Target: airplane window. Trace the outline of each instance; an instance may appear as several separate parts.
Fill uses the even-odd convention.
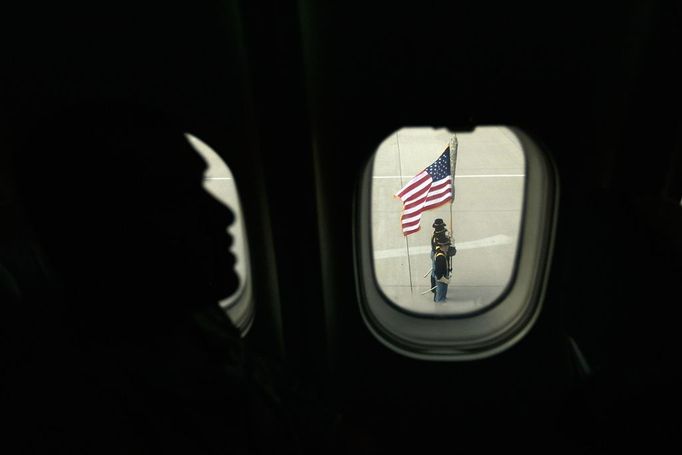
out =
[[[372,241],[376,281],[388,298],[404,309],[420,313],[459,314],[483,308],[496,300],[505,290],[513,274],[523,202],[525,178],[525,158],[518,139],[507,127],[478,127],[475,131],[455,134],[445,129],[419,128],[404,128],[389,136],[379,147],[375,155],[372,182]],[[438,286],[433,278],[432,238],[435,234],[435,242],[449,240],[451,245],[442,248],[446,258],[445,298],[436,302]]]
[[[470,131],[450,131],[444,128],[405,127],[386,135],[367,164],[356,195],[355,214],[355,263],[360,310],[367,327],[381,343],[404,355],[427,360],[469,360],[487,357],[509,348],[529,331],[541,310],[553,246],[558,204],[559,179],[551,157],[520,129],[506,126],[480,126]]]
[[[186,138],[192,146],[202,157],[207,163],[207,169],[204,178],[203,186],[207,192],[226,205],[234,212],[235,220],[228,230],[233,239],[232,246],[230,250],[236,258],[236,272],[239,278],[239,286],[237,291],[229,297],[219,302],[222,308],[224,308],[233,322],[241,330],[243,337],[250,327],[253,319],[253,311],[251,299],[251,284],[249,278],[249,260],[246,235],[238,191],[231,170],[218,154],[209,146],[193,135],[185,133]]]

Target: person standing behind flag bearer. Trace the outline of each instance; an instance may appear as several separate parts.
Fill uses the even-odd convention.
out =
[[[436,284],[436,293],[434,299],[435,302],[444,302],[447,295],[447,288],[449,281],[447,253],[450,244],[449,239],[443,234],[438,236],[434,262],[433,277]]]

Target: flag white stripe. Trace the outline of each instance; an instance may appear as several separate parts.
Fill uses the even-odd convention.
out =
[[[417,225],[409,227],[403,228],[403,232],[408,232],[418,230],[420,226],[420,224],[417,224]]]
[[[427,173],[426,170],[424,170],[410,179],[404,186],[405,187],[407,187],[417,181],[424,177]]]
[[[403,215],[408,215],[416,212],[417,211],[422,210],[426,201],[426,197],[423,202],[422,200],[422,203],[416,206],[406,210],[403,213]]]
[[[421,184],[405,194],[400,198],[404,202],[408,201],[412,196],[421,192],[424,188],[429,187],[432,183],[433,179],[430,177],[427,179]]]
[[[415,176],[408,181],[394,196],[403,197],[399,195],[408,188],[413,185],[427,175],[427,171],[422,171],[421,173]]]
[[[429,207],[430,206],[435,205],[451,197],[451,193],[448,193],[437,199],[429,201],[424,204],[425,207]]]
[[[414,177],[395,194],[403,203],[403,212],[401,216],[402,229],[404,236],[419,231],[423,212],[446,202],[453,197],[452,184],[454,180],[452,175],[447,175],[438,181],[434,181],[432,175],[428,173],[428,169],[432,168],[436,173],[440,173],[444,170],[442,166],[443,162],[441,158],[445,155],[441,153],[441,157],[437,160],[429,167]],[[447,148],[445,153],[450,150]]]
[[[429,192],[429,196],[431,196],[441,194],[448,191],[451,191],[451,187],[450,186],[446,186],[437,190],[431,191]]]
[[[433,184],[434,186],[439,185],[443,183],[447,182],[451,183],[452,179],[450,178],[452,177],[448,175],[448,176],[440,180],[434,182]]]
[[[428,201],[403,212],[403,216],[410,215],[418,211],[418,214],[407,218],[403,218],[402,221],[403,224],[420,219],[422,212],[426,210],[431,206],[436,205],[446,200],[452,196],[452,193],[448,191],[447,193],[436,199]]]
[[[421,216],[421,212],[418,212],[420,213],[416,215],[408,218],[403,218],[402,221],[403,224],[410,223],[408,222],[419,220]]]
[[[450,191],[451,187],[450,185],[446,185],[436,190],[430,190],[420,196],[420,197],[410,201],[406,201],[404,205],[418,201],[423,199],[423,203],[405,210],[404,210],[403,214],[410,214],[415,212],[423,208],[427,198],[434,195],[438,195]],[[451,178],[447,177],[438,181],[440,183],[449,183],[450,179]],[[432,188],[437,185],[435,183],[430,187]]]
[[[424,189],[417,194],[413,195],[409,200],[403,202],[403,206],[404,208],[408,206],[408,205],[417,204],[425,200],[428,196],[430,189],[430,187]]]

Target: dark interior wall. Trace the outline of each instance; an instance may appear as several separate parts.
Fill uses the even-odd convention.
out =
[[[3,14],[5,46],[5,70],[3,89],[5,95],[15,99],[22,108],[38,111],[49,104],[100,97],[127,98],[162,107],[189,119],[198,117],[207,122],[218,114],[239,110],[230,106],[243,104],[243,94],[234,85],[245,82],[240,60],[244,51],[240,46],[239,21],[234,3],[217,1],[200,3],[191,7],[181,2],[166,5],[138,4],[131,2],[112,2],[102,5],[48,4],[6,5]]]
[[[254,115],[241,14],[237,3],[228,1],[190,2],[123,2],[92,5],[64,2],[57,4],[46,2],[3,4],[0,15],[3,53],[0,93],[2,108],[4,152],[21,146],[35,132],[35,125],[70,105],[105,100],[128,102],[163,111],[183,124],[184,128],[210,145],[227,163],[235,174],[250,235],[261,247],[251,249],[251,259],[254,267],[270,271],[263,274],[262,284],[255,289],[261,322],[253,327],[251,340],[263,350],[279,355],[283,354],[277,297],[277,274],[268,251],[272,249],[269,211],[262,174],[267,166],[258,153],[258,141]],[[97,162],[97,149],[93,146],[93,163]],[[79,125],[73,125],[74,137],[78,135]]]
[[[638,443],[664,444],[680,421],[666,418],[663,411],[680,403],[675,370],[680,270],[680,152],[679,79],[680,6],[674,2],[544,5],[459,3],[433,4],[324,4],[317,2],[217,2],[142,5],[117,2],[85,8],[60,4],[3,6],[0,30],[3,43],[2,99],[9,140],[20,142],[36,118],[73,100],[123,97],[162,108],[182,118],[190,130],[223,154],[238,180],[251,235],[257,306],[256,321],[248,341],[266,351],[283,353],[309,390],[321,392],[341,419],[340,436],[365,447],[419,446],[425,434],[458,424],[474,447],[479,436],[506,428],[508,437],[532,424],[577,446]],[[483,124],[504,124],[523,128],[549,152],[557,165],[561,183],[559,224],[549,289],[541,318],[529,336],[508,352],[481,362],[433,364],[400,357],[377,342],[365,327],[358,309],[353,256],[353,198],[356,182],[375,148],[386,136],[402,126],[444,126],[456,130]],[[591,367],[592,378],[580,377],[566,339],[575,339]],[[660,427],[662,438],[636,429]],[[300,198],[296,208],[290,206],[291,194]]]

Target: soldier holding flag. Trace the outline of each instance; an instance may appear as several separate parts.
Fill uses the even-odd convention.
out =
[[[447,232],[446,225],[441,218],[437,218],[434,222],[432,226],[434,228],[434,232],[431,237],[431,255],[430,253],[431,261],[431,291],[434,295],[434,302],[436,298],[436,279],[434,274],[435,266],[435,261],[436,251],[439,244],[439,236],[444,236],[449,237],[449,234]]]
[[[444,302],[446,298],[449,281],[448,257],[447,254],[450,244],[449,238],[443,233],[440,233],[437,238],[437,244],[434,259],[434,266],[432,274],[432,279],[434,280],[436,288],[434,297],[434,301],[438,303]]]
[[[403,212],[401,216],[401,227],[405,237],[414,233],[420,229],[421,216],[424,211],[434,209],[450,202],[450,221],[452,226],[452,205],[455,193],[454,180],[458,143],[454,135],[448,146],[438,159],[406,183],[395,196],[403,202]],[[433,225],[435,230],[431,240],[432,251],[431,256],[432,263],[431,274],[431,290],[434,294],[434,301],[443,301],[446,295],[448,278],[452,269],[451,258],[456,252],[455,248],[450,245],[450,239],[442,219],[438,218]]]

